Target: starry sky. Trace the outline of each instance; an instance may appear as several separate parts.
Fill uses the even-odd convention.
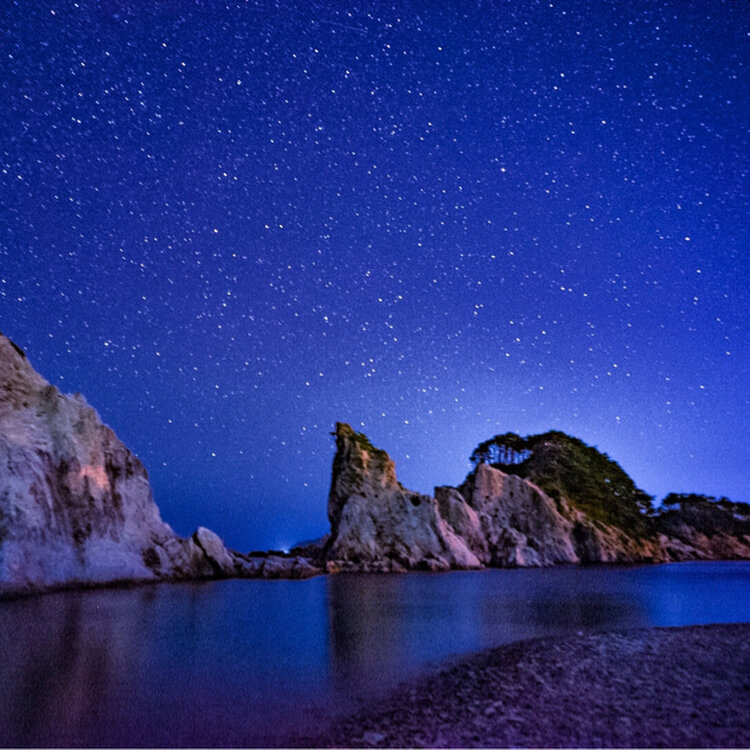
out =
[[[421,492],[463,480],[474,445],[497,432],[564,430],[607,452],[651,495],[693,490],[750,502],[750,342],[746,322],[750,306],[750,4],[731,0],[627,0],[340,2],[172,0],[4,0],[0,9],[0,329],[25,349],[36,369],[65,392],[80,391],[148,467],[162,516],[183,536],[206,524],[238,550],[281,547],[325,533],[334,421],[348,421],[395,458],[402,483]]]

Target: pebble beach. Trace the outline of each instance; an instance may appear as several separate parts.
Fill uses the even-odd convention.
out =
[[[402,686],[388,696],[335,723],[321,736],[300,738],[293,744],[321,747],[750,747],[750,624],[733,624],[576,634],[570,637],[541,639],[511,644],[473,655]]]

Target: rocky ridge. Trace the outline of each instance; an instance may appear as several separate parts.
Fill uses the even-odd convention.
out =
[[[217,535],[201,526],[187,539],[179,538],[161,518],[143,465],[102,421],[81,395],[66,396],[34,370],[22,350],[0,333],[0,594],[5,595],[79,585],[94,585],[125,581],[180,580],[236,576],[257,577],[305,577],[320,572],[303,559],[251,558],[227,549]]]
[[[649,498],[609,458],[573,438],[552,432],[533,443],[538,456],[527,450],[518,455],[524,460],[507,466],[507,472],[480,459],[460,487],[436,487],[434,497],[410,491],[398,482],[392,459],[345,423],[336,423],[336,447],[328,509],[332,532],[322,552],[329,570],[394,571],[413,569],[441,570],[493,566],[543,566],[561,563],[626,563],[729,558],[750,559],[750,507],[740,503],[721,504],[692,495],[680,507],[676,500],[664,514],[654,514]],[[594,472],[569,479],[571,468],[564,460],[570,442],[589,461],[613,476],[602,479],[604,504],[595,504],[596,488],[585,486]],[[519,475],[520,468],[530,468],[550,490],[546,493],[539,485]],[[569,488],[582,485],[587,491],[579,496]],[[555,461],[561,462],[562,469],[554,471]]]

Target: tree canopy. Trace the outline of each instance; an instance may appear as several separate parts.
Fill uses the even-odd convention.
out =
[[[662,507],[656,519],[659,530],[666,534],[680,538],[685,536],[685,525],[700,529],[702,533],[710,536],[719,533],[741,536],[750,535],[750,506],[745,503],[732,501],[725,497],[718,498],[694,493],[671,493],[662,500]]]
[[[506,472],[531,480],[554,499],[565,498],[595,519],[641,534],[652,534],[652,526],[645,518],[653,512],[652,497],[637,487],[633,481],[617,463],[604,453],[578,439],[559,431],[550,431],[545,433],[523,437],[511,432],[497,435],[479,444],[469,458],[475,467],[481,463],[487,463]]]

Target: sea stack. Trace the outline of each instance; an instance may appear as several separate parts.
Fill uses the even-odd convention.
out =
[[[385,451],[375,448],[364,435],[355,432],[348,424],[337,423],[335,433],[337,449],[333,464],[332,480],[328,503],[328,514],[331,525],[331,535],[324,550],[331,570],[353,568],[370,571],[399,571],[409,569],[446,570],[452,568],[480,568],[482,564],[465,539],[458,535],[442,515],[436,499],[404,488],[397,480],[394,463]]]
[[[15,594],[60,587],[130,581],[196,578],[235,575],[245,562],[227,550],[215,533],[200,527],[190,539],[180,539],[160,517],[144,467],[80,395],[64,395],[34,370],[21,348],[0,333],[0,594]]]

